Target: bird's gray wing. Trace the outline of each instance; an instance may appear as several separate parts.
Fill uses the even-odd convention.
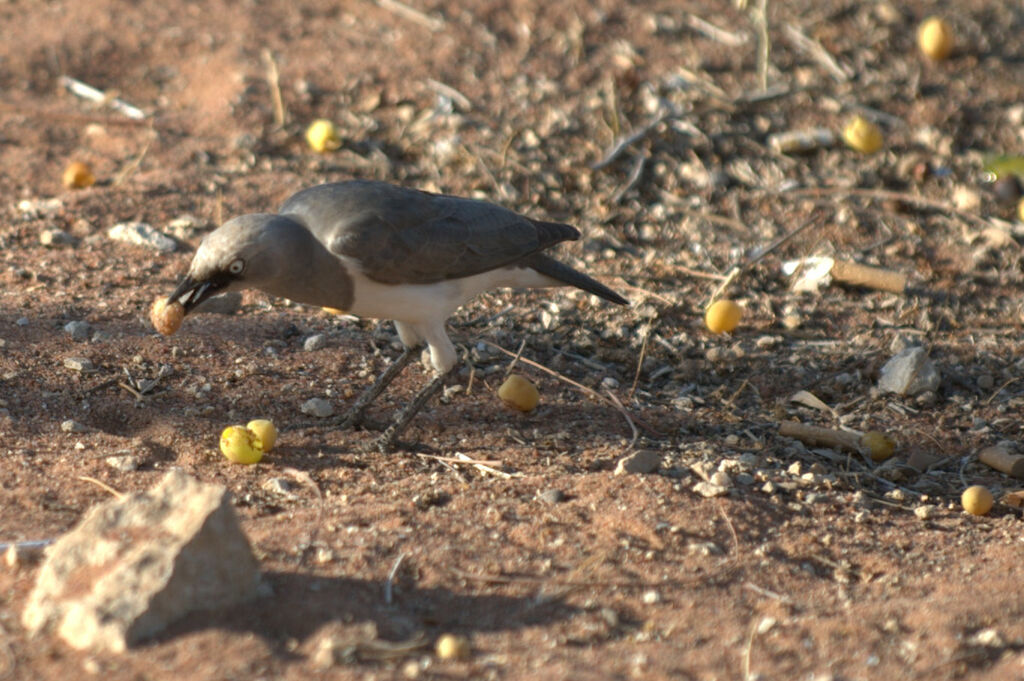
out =
[[[515,263],[558,242],[579,238],[579,232],[571,226],[531,220],[501,207],[481,201],[427,193],[378,182],[351,181],[317,186],[300,192],[286,201],[279,212],[299,218],[330,251],[357,261],[366,276],[383,283],[427,283],[468,276]]]

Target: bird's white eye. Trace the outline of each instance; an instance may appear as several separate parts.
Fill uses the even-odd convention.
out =
[[[234,275],[238,275],[242,273],[245,267],[244,261],[240,259],[237,259],[230,264],[228,268],[229,273]]]

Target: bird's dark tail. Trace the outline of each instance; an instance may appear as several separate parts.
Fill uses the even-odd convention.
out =
[[[523,263],[540,273],[564,283],[584,290],[610,302],[621,305],[628,305],[629,301],[611,289],[587,275],[543,254],[534,254]]]

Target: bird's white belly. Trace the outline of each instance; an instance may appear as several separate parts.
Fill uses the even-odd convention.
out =
[[[370,280],[357,271],[351,271],[354,293],[352,307],[346,312],[362,317],[396,320],[418,325],[442,323],[460,306],[486,290],[505,287],[535,287],[556,285],[560,283],[529,268],[504,268],[467,277],[428,284],[384,284]]]

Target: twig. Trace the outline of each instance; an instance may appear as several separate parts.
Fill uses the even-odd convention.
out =
[[[788,195],[799,197],[824,197],[840,195],[865,198],[880,201],[897,201],[911,204],[939,212],[952,214],[964,220],[986,228],[992,227],[991,223],[981,217],[959,210],[949,202],[929,199],[925,197],[907,193],[889,190],[857,188],[829,187],[809,187],[793,189],[783,192]]]
[[[632,400],[638,385],[638,382],[641,374],[646,353],[647,346],[650,334],[650,327],[645,325],[643,331],[643,339],[635,373],[633,381],[629,392],[628,399]]]
[[[753,644],[760,620],[752,621],[743,657],[743,670],[742,677],[745,681],[751,678],[750,670]]]
[[[629,414],[618,398],[614,394],[611,390],[606,389],[606,393],[611,401],[627,422],[632,432],[632,438],[625,451],[628,452],[632,450],[639,436],[639,432]]]
[[[126,383],[118,381],[117,385],[122,388],[133,394],[137,401],[142,401],[145,397],[143,393],[140,392],[133,387]]]
[[[796,26],[792,24],[785,24],[784,29],[786,36],[796,49],[808,54],[824,68],[840,83],[847,82],[853,74],[849,67],[843,68],[827,50],[817,41],[807,36]]]
[[[419,457],[452,464],[475,465],[477,464],[491,466],[499,466],[504,463],[499,460],[482,460],[466,458],[444,457],[446,456],[433,455],[422,453],[416,453]]]
[[[607,398],[596,391],[573,380],[564,375],[528,358],[520,357],[519,361],[542,371],[569,385],[573,386],[585,394],[599,401],[608,403],[617,406]],[[642,419],[636,418],[636,423],[639,423],[645,430],[658,437],[665,436],[659,431],[643,421]],[[516,356],[512,352],[500,346],[484,339],[484,343],[510,356]]]
[[[779,238],[764,248],[756,249],[745,261],[731,268],[718,288],[713,292],[708,302],[713,302],[742,274],[755,264],[780,247],[815,224],[816,220],[813,216],[800,226]]]
[[[462,453],[455,453],[456,460],[471,465],[482,472],[506,479],[510,479],[514,478],[523,477],[523,473],[508,473],[474,460]]]
[[[757,67],[759,87],[762,92],[767,91],[768,70],[771,45],[768,29],[767,8],[767,0],[758,0],[756,9],[752,12],[755,26],[758,33]]]
[[[710,39],[731,47],[739,47],[744,45],[749,41],[749,36],[744,33],[737,33],[729,31],[714,25],[700,17],[693,14],[687,14],[685,17],[686,24],[693,30]]]
[[[90,476],[77,476],[80,480],[92,483],[114,496],[119,500],[123,500],[127,495],[115,489],[104,482]]]
[[[786,595],[775,592],[757,585],[751,582],[744,583],[744,587],[760,595],[777,600],[783,603],[787,603],[792,602],[792,598]]]
[[[649,135],[664,121],[671,115],[670,111],[666,109],[657,114],[646,124],[632,133],[616,141],[613,145],[600,161],[596,162],[591,165],[591,169],[596,170],[602,169],[614,162],[623,151],[635,143],[643,139]]]
[[[44,548],[53,544],[57,539],[45,539],[41,540],[29,540],[10,542],[0,542],[0,552],[4,552],[13,547],[17,550],[28,550]]]
[[[393,596],[392,590],[395,577],[399,568],[407,554],[403,551],[398,556],[389,572],[384,588],[384,598],[385,604],[390,605],[392,604]]]
[[[434,91],[456,103],[463,111],[467,112],[472,111],[473,107],[471,100],[458,90],[451,86],[431,78],[427,78],[426,82]]]
[[[505,376],[506,378],[511,375],[515,365],[518,362],[525,347],[526,342],[525,337],[521,342],[519,347],[516,352],[511,361],[506,369]]]
[[[724,503],[720,498],[717,508],[720,513],[726,522],[732,536],[734,543],[734,558],[738,556],[739,553],[740,543],[739,537],[734,525],[726,512],[724,508]]]
[[[134,120],[141,120],[146,117],[145,113],[136,107],[116,97],[110,97],[106,93],[70,76],[62,75],[58,80],[59,84],[75,95],[99,104],[106,104]]]
[[[274,129],[281,129],[284,125],[286,121],[286,114],[280,87],[280,82],[279,71],[275,60],[270,50],[265,48],[260,52],[267,69],[267,80],[270,88],[274,109]]]
[[[123,168],[117,173],[112,182],[112,186],[117,186],[122,183],[136,171],[141,164],[157,135],[155,131],[151,129],[151,134],[140,153]]]
[[[434,32],[440,31],[445,28],[446,22],[442,19],[438,17],[428,15],[398,0],[376,0],[376,3],[382,8],[393,12],[409,20],[419,24]]]
[[[626,181],[610,198],[611,204],[618,204],[627,192],[633,188],[638,182],[643,172],[644,167],[646,163],[646,157],[642,154],[636,154],[635,161],[631,169]]]

